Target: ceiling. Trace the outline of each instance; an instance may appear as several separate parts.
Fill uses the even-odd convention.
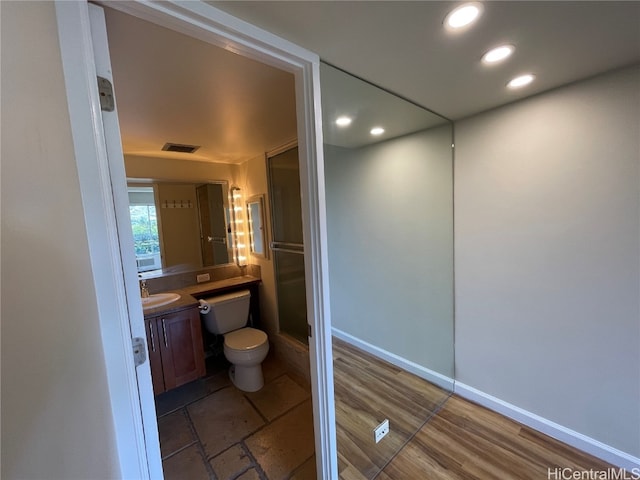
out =
[[[333,67],[323,63],[320,68],[323,127],[323,141],[331,145],[348,148],[357,148],[424,130],[440,125],[450,123],[445,119],[433,113]],[[347,128],[336,125],[336,120],[342,116],[348,117],[352,121]],[[385,131],[377,136],[371,135],[371,129],[375,127],[382,127]]]
[[[477,23],[465,31],[452,35],[442,27],[443,18],[459,2],[339,1],[235,2],[208,2],[215,6],[319,54],[322,60],[406,98],[454,121],[537,93],[613,69],[640,62],[640,2],[527,2],[484,2],[484,13]],[[296,138],[294,75],[105,7],[120,126],[125,154],[232,163],[240,163],[286,143]],[[341,90],[334,86],[342,83],[343,95],[323,96],[325,138],[336,145],[351,146],[365,141],[344,138],[344,133],[328,127],[333,122],[328,113],[352,102],[385,96],[369,87],[357,89],[347,75],[334,74],[331,88],[323,83],[323,92]],[[480,56],[491,47],[506,42],[516,45],[515,55],[502,64],[488,68],[480,63]],[[527,70],[538,76],[532,85],[516,92],[505,89],[507,80]],[[378,109],[378,113],[411,111],[419,123],[440,120],[422,118],[413,106],[400,102]],[[165,142],[202,146],[192,155],[160,151]]]
[[[125,154],[226,163],[240,163],[294,140],[297,132],[294,81],[293,75],[195,39],[105,7],[107,30],[123,149]],[[166,152],[161,150],[166,142],[201,146],[194,154]]]
[[[443,21],[448,12],[463,2],[439,1],[221,1],[210,1],[212,5],[291,41],[316,53],[327,62],[407,98],[448,118],[456,120],[547,90],[617,68],[640,62],[640,2],[636,1],[483,1],[484,11],[478,22],[463,32],[451,33],[443,29]],[[481,56],[489,49],[502,43],[513,43],[517,50],[505,63],[488,68],[480,63]],[[516,93],[505,88],[506,82],[521,72],[533,72],[538,76],[532,85]]]

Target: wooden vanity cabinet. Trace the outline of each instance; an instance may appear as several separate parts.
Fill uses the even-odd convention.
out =
[[[153,387],[155,395],[197,379],[205,375],[205,367],[200,318],[198,308],[192,308],[168,314],[146,318],[145,323]]]

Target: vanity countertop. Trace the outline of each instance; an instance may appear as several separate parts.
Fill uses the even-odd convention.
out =
[[[228,290],[237,289],[246,286],[248,287],[261,282],[261,278],[248,275],[235,277],[222,280],[212,281],[198,284],[170,291],[180,294],[181,298],[174,302],[144,311],[145,318],[165,315],[198,306],[199,302],[196,298],[223,292]]]

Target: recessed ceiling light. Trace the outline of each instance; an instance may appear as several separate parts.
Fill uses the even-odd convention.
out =
[[[482,4],[478,2],[470,2],[472,3],[467,3],[460,6],[451,11],[445,18],[445,27],[451,30],[459,30],[469,25],[478,19],[482,11]]]
[[[344,116],[340,116],[342,117],[338,117],[335,122],[336,124],[337,125],[342,127],[350,125],[352,123],[352,119],[350,117]]]
[[[502,45],[492,49],[485,53],[482,58],[482,62],[488,64],[494,64],[506,59],[514,52],[515,48],[513,45],[508,44]]]
[[[530,74],[525,74],[514,78],[507,84],[507,88],[515,89],[523,87],[531,83],[534,79],[536,75]]]
[[[371,135],[377,136],[382,134],[385,132],[384,128],[380,127],[375,127],[370,130]]]

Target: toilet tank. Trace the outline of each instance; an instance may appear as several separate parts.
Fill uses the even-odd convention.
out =
[[[211,306],[210,311],[201,315],[208,331],[215,334],[224,334],[245,327],[248,319],[250,303],[250,293],[248,289],[212,297],[202,299]]]

